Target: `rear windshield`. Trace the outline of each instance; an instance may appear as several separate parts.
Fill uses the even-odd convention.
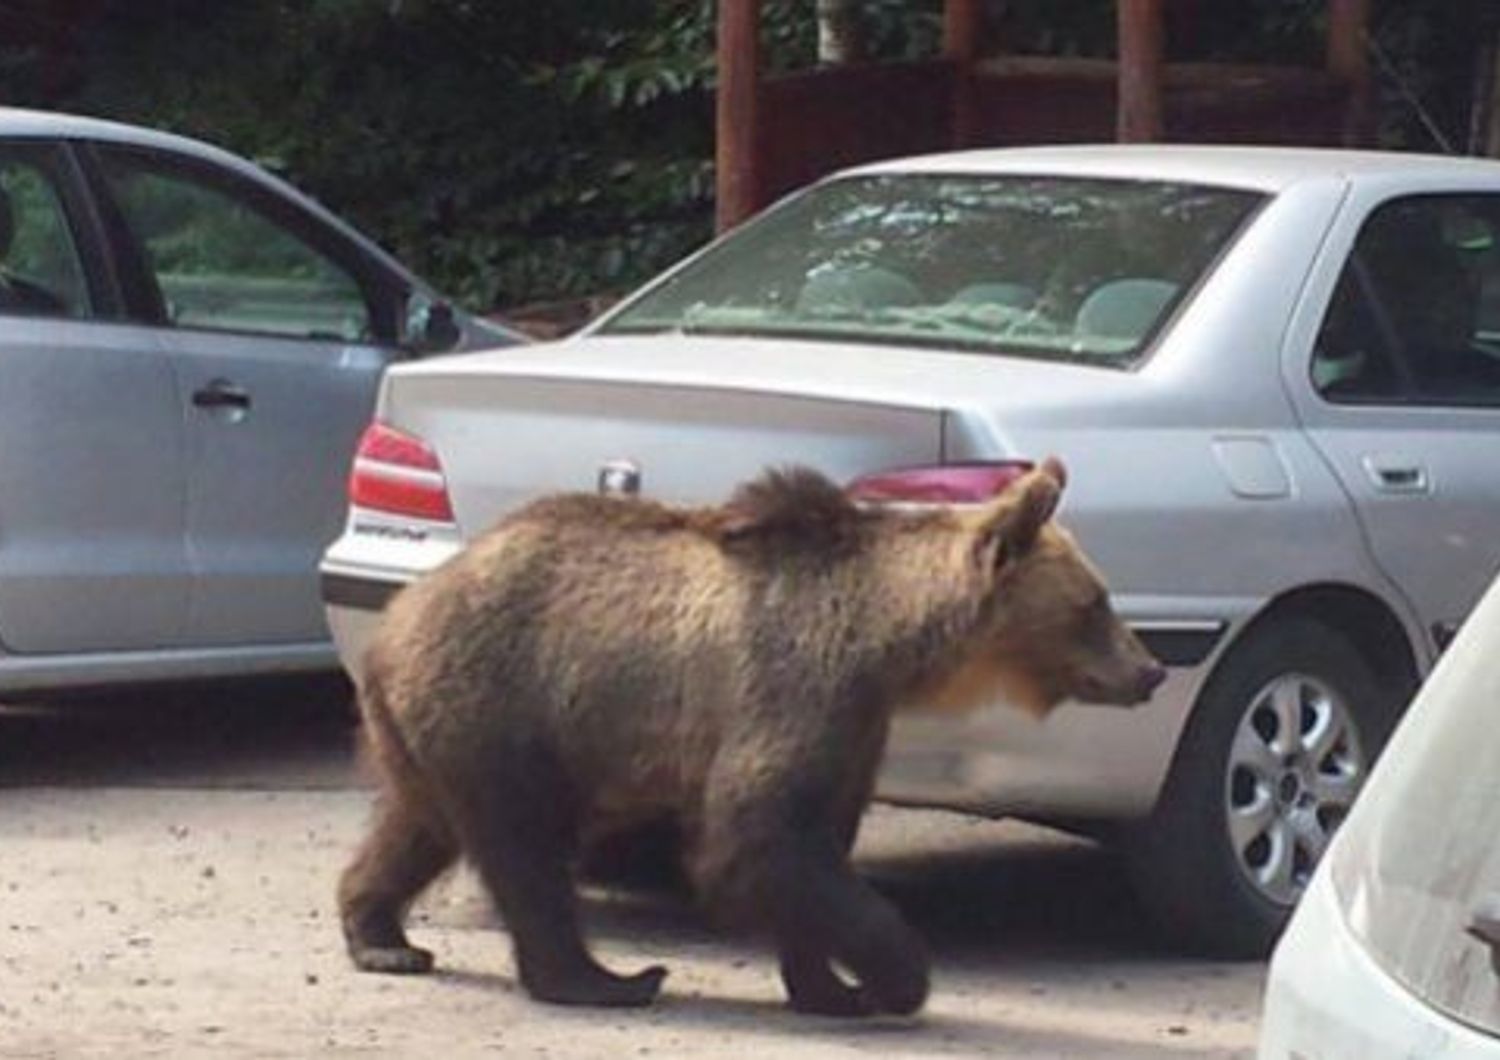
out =
[[[1500,585],[1498,581],[1467,621],[1461,635],[1427,683],[1390,745],[1333,849],[1330,868],[1348,924],[1383,968],[1419,997],[1453,1017],[1492,1034],[1500,1032],[1500,976],[1491,965],[1490,950],[1467,930],[1477,915],[1500,917],[1500,728],[1495,721],[1500,702]]]
[[[818,185],[742,229],[603,323],[601,333],[682,332],[763,336],[789,335],[837,341],[898,343],[1126,366],[1137,358],[1175,307],[1208,270],[1263,197],[1252,192],[1174,183],[1031,176],[907,175],[847,178]]]

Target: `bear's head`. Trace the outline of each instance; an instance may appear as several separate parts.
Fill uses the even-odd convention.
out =
[[[966,563],[984,586],[983,612],[968,661],[939,698],[971,698],[984,685],[999,689],[1013,705],[1041,717],[1065,699],[1130,707],[1146,700],[1166,677],[1166,671],[1115,614],[1104,580],[1073,539],[1053,518],[1067,477],[1061,462],[1050,458],[987,505],[964,516]]]

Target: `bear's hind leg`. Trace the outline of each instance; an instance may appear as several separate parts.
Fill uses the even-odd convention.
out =
[[[829,1016],[844,1016],[880,1012],[905,1015],[918,1011],[926,1000],[929,981],[927,950],[919,936],[906,924],[896,907],[857,876],[848,864],[817,845],[792,841],[775,854],[760,860],[757,904],[768,910],[781,958],[781,968],[791,1007],[798,1011]],[[831,968],[834,960],[849,970],[859,985],[848,987]]]
[[[821,945],[807,934],[799,932],[785,932],[777,941],[781,976],[788,995],[789,1005],[796,1012],[833,1017],[852,1017],[870,1015],[873,1009],[859,987],[849,984],[836,973],[826,946],[831,945],[831,940],[823,939]],[[873,779],[873,769],[866,769],[846,794],[834,817],[833,832],[838,851],[846,858],[852,848]]]
[[[433,954],[410,944],[401,925],[410,901],[457,860],[458,849],[453,841],[390,796],[381,807],[375,825],[339,881],[338,895],[342,926],[348,951],[356,967],[364,971],[404,974],[424,973],[432,969]]]
[[[853,834],[835,796],[795,782],[795,776],[762,769],[757,773],[726,755],[710,777],[694,874],[702,893],[736,919],[756,921],[770,928],[780,953],[783,977],[793,1009],[840,1017],[861,1011],[909,1015],[925,1004],[929,983],[927,948],[891,903],[853,873],[847,850]],[[858,980],[858,988],[846,986],[832,969],[835,960]]]
[[[531,781],[522,792],[491,777],[484,805],[472,807],[466,829],[475,839],[466,845],[512,936],[519,979],[532,998],[553,1004],[635,1008],[650,1004],[658,994],[667,970],[657,965],[626,977],[606,970],[589,954],[581,935],[570,863],[577,845],[576,828],[561,808],[567,804],[564,785],[536,784],[541,765],[534,759],[510,774],[512,781],[529,772]]]

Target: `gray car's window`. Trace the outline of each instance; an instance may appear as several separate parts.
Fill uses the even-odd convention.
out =
[[[249,201],[224,188],[200,181],[194,175],[158,167],[132,154],[105,155],[105,171],[127,225],[143,249],[170,323],[185,327],[352,341],[370,338],[371,322],[366,300],[355,277]]]
[[[1211,266],[1263,197],[1247,191],[1173,183],[1036,176],[926,175],[905,174],[847,178],[817,186],[736,234],[604,323],[602,332],[686,331],[752,335],[795,335],[835,341],[882,342],[1030,356],[1120,367],[1133,363],[1177,305]]]
[[[84,270],[55,177],[32,157],[0,151],[0,313],[73,317],[88,317],[91,308]]]
[[[1393,200],[1374,210],[1361,229],[1320,331],[1312,360],[1313,382],[1326,399],[1338,403],[1500,406],[1500,195],[1423,195]]]

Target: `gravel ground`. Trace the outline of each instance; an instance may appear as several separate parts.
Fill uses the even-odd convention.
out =
[[[332,907],[332,884],[363,824],[370,800],[351,765],[349,725],[335,712],[287,708],[283,695],[0,716],[0,1057],[242,1056],[246,1057],[502,1055],[552,1057],[745,1055],[749,1056],[1240,1057],[1252,1055],[1264,966],[1186,961],[1161,951],[1129,894],[1117,859],[1092,845],[1028,826],[877,807],[862,833],[858,861],[931,941],[935,956],[934,996],[920,1019],[853,1022],[800,1017],[785,1011],[772,958],[751,945],[710,932],[687,901],[668,890],[588,893],[586,916],[600,958],[621,971],[660,961],[672,969],[662,1001],[653,1009],[628,1013],[554,1009],[530,1003],[515,987],[506,939],[469,873],[460,871],[432,892],[415,913],[413,937],[437,951],[438,974],[402,979],[355,974],[344,959]]]

